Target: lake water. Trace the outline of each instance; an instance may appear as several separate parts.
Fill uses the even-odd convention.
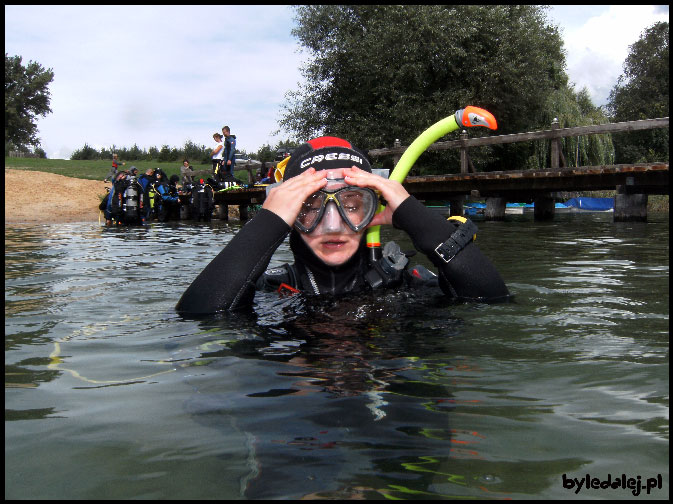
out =
[[[504,222],[479,222],[478,244],[499,269],[515,300],[498,304],[453,304],[434,294],[391,293],[319,303],[269,294],[258,297],[254,311],[199,320],[183,319],[172,310],[184,289],[241,226],[237,222],[153,224],[144,228],[105,229],[90,223],[5,227],[5,498],[42,499],[279,499],[307,497],[429,499],[457,498],[586,499],[669,498],[669,216],[650,213],[648,223],[613,223],[611,214],[558,214],[552,222],[534,222],[532,216],[510,217]],[[398,230],[383,230],[383,240],[396,239],[405,251],[412,247]],[[273,266],[291,259],[285,243],[271,261]],[[429,263],[417,255],[411,262]]]

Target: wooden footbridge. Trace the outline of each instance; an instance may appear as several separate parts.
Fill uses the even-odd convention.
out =
[[[495,220],[504,218],[506,202],[535,203],[534,213],[535,219],[547,219],[553,217],[554,208],[559,192],[575,191],[616,190],[614,220],[647,220],[647,195],[652,194],[669,194],[669,161],[658,163],[573,167],[565,167],[565,159],[560,147],[560,139],[564,137],[668,127],[668,118],[561,129],[553,122],[551,130],[500,136],[467,139],[464,131],[460,140],[434,143],[428,150],[438,150],[457,148],[461,150],[461,174],[417,176],[408,176],[404,183],[405,188],[418,199],[449,202],[451,215],[463,215],[463,203],[467,197],[486,199],[485,218]],[[471,147],[544,139],[551,139],[551,167],[544,170],[535,170],[487,172],[476,173],[471,165],[467,150]],[[241,205],[241,216],[245,218],[245,207],[250,204],[261,204],[266,196],[266,188],[262,186],[216,193],[215,202],[225,208],[229,205]],[[391,148],[368,151],[371,157],[386,155],[400,156],[406,150],[401,145]]]

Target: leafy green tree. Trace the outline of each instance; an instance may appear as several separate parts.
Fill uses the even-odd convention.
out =
[[[49,108],[51,96],[48,87],[55,75],[51,69],[45,70],[39,63],[31,61],[24,68],[21,56],[9,56],[6,52],[5,57],[5,142],[10,142],[19,149],[26,150],[29,145],[38,146],[40,142],[37,133],[36,116],[45,116],[53,111]]]
[[[267,162],[276,161],[277,151],[283,149],[281,150],[287,151],[296,147],[302,143],[295,141],[286,139],[280,141],[273,147],[268,144],[263,145],[257,152],[255,155],[256,159],[263,162]]]
[[[125,158],[131,161],[138,160],[142,159],[143,155],[143,151],[134,143],[133,147],[129,149],[126,153]],[[120,154],[120,158],[122,158],[121,153]]]
[[[296,7],[298,26],[292,31],[312,57],[302,70],[306,82],[296,91],[288,93],[280,124],[302,140],[324,133],[345,137],[364,149],[390,147],[397,138],[406,146],[427,127],[466,105],[480,106],[492,112],[498,120],[500,134],[527,131],[539,126],[550,93],[567,86],[562,40],[556,27],[547,22],[543,7],[534,5],[492,6],[466,5],[453,6],[439,5],[305,5]],[[498,148],[483,148],[470,154],[474,161],[478,156],[493,166]],[[425,153],[426,160],[435,158],[438,165],[446,165],[446,159],[457,161],[457,152]],[[491,134],[475,128],[469,136]]]
[[[94,148],[85,143],[84,147],[80,149],[75,150],[71,155],[70,160],[95,160],[101,158],[100,153]]]
[[[170,160],[171,148],[167,145],[163,145],[159,152],[159,154],[158,161],[162,162],[166,162]]]
[[[630,52],[624,63],[624,72],[611,92],[608,100],[607,109],[615,122],[663,117],[669,117],[669,22],[659,22],[645,30],[640,39],[630,46]],[[669,154],[669,129],[665,128],[616,134],[614,137],[617,163],[667,161]]]
[[[256,154],[256,157],[259,161],[264,162],[274,161],[275,157],[275,150],[269,144],[265,144],[259,148]]]
[[[193,163],[200,162],[204,162],[209,163],[209,151],[205,145],[199,146],[191,141],[192,140],[187,140],[184,145],[182,155],[182,159],[186,158]]]
[[[543,129],[550,129],[553,121],[557,120],[560,128],[565,128],[598,124],[604,124],[611,122],[602,109],[593,104],[586,87],[576,93],[573,87],[569,86],[556,90],[550,94],[541,116]],[[613,164],[615,155],[611,134],[606,134],[575,137],[566,137],[561,139],[561,150],[565,158],[567,166],[581,166]],[[540,140],[529,143],[531,148],[530,157],[523,159],[521,167],[525,169],[546,168],[551,166],[551,155],[550,140]],[[509,159],[504,148],[505,158]]]

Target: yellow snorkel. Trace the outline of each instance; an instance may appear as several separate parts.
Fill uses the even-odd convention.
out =
[[[471,105],[459,110],[454,114],[439,121],[427,129],[419,136],[414,141],[405,151],[388,178],[403,183],[412,166],[421,154],[433,143],[438,139],[462,126],[468,127],[483,126],[493,130],[497,129],[497,121],[491,113],[483,109]],[[370,260],[375,261],[381,257],[380,225],[369,227],[367,234],[367,245],[370,251]],[[381,203],[377,212],[383,211],[384,207]]]

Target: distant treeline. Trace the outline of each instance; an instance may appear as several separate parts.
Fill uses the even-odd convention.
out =
[[[136,161],[181,162],[187,158],[191,164],[210,164],[212,148],[204,145],[199,146],[189,140],[180,148],[172,147],[165,145],[158,149],[154,146],[147,149],[141,149],[135,144],[131,148],[112,146],[108,148],[103,147],[99,151],[85,143],[84,147],[73,152],[70,158],[72,160],[103,160],[112,159],[112,154],[118,154],[120,160],[127,161]],[[236,152],[246,154],[251,158],[262,162],[273,161],[276,157],[279,150],[284,152],[300,144],[289,140],[281,140],[273,147],[267,144],[263,145],[256,153],[248,153],[244,150],[237,149]]]
[[[120,160],[129,161],[136,161],[181,162],[186,158],[193,164],[210,164],[210,154],[212,149],[203,145],[199,146],[190,141],[186,141],[183,147],[178,148],[165,145],[160,148],[152,147],[148,149],[141,149],[135,144],[130,148],[112,146],[108,148],[103,147],[99,151],[85,143],[84,147],[73,152],[70,159],[75,160],[87,160],[112,159],[112,154],[118,154]]]

